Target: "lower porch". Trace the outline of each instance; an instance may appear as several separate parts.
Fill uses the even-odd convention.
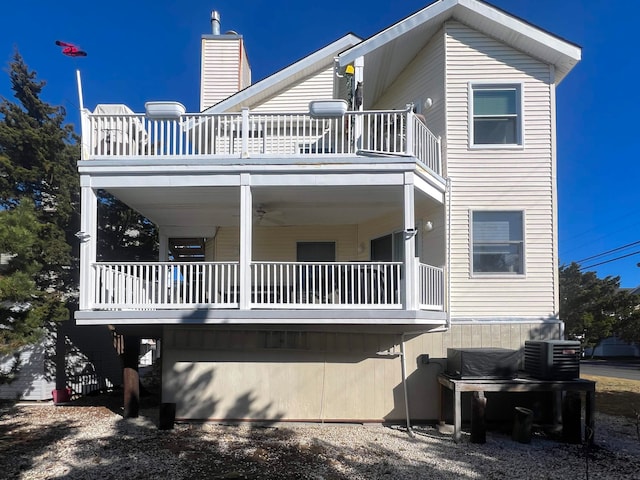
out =
[[[94,289],[90,304],[91,310],[112,310],[223,309],[242,310],[262,309],[347,310],[371,309],[382,310],[418,310],[445,312],[445,277],[443,268],[428,265],[416,260],[411,279],[406,276],[401,262],[274,262],[261,261],[250,263],[248,288],[242,288],[240,262],[97,262],[92,268]],[[407,305],[407,299],[413,299],[416,305]]]

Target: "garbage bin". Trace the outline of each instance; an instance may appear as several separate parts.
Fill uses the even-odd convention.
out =
[[[176,411],[176,403],[161,403],[159,411],[159,430],[169,430],[174,428],[175,417]]]
[[[521,443],[530,443],[531,441],[533,420],[533,411],[527,408],[521,407],[515,407],[514,420],[512,435],[512,439]]]

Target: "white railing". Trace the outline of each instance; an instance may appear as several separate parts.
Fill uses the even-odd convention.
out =
[[[93,304],[95,309],[136,309],[185,308],[201,305],[214,305],[220,307],[234,308],[239,305],[238,288],[238,262],[192,262],[128,263],[94,263],[95,275],[95,291]]]
[[[67,386],[71,389],[72,395],[75,398],[95,392],[113,388],[114,386],[112,382],[108,379],[100,376],[96,373],[82,373],[78,374],[74,374],[67,377]]]
[[[263,155],[296,156],[323,155],[353,155],[365,151],[415,156],[437,174],[440,170],[440,142],[410,110],[347,112],[343,117],[327,118],[313,118],[307,113],[253,113],[246,109],[240,113],[218,114],[186,114],[177,119],[149,119],[143,114],[95,114],[83,112],[88,119],[83,124],[83,142],[88,148],[88,158],[132,157],[136,158],[176,156],[186,157],[217,156],[247,157]]]
[[[251,262],[251,290],[248,294],[250,308],[364,309],[403,309],[402,282],[402,264],[398,262]],[[102,310],[142,310],[188,308],[224,308],[237,309],[240,305],[240,291],[239,264],[235,262],[191,262],[131,263],[127,262],[107,263],[94,263],[96,281],[92,308]],[[444,311],[444,272],[442,268],[419,264],[416,279],[420,309]]]
[[[435,173],[442,176],[441,163],[441,142],[440,137],[435,136],[417,116],[412,115],[413,129],[413,138],[412,147],[413,149],[410,153],[418,159]]]
[[[418,265],[418,292],[419,308],[425,310],[431,310],[444,311],[444,293],[445,289],[444,278],[444,269],[420,263]]]
[[[401,274],[401,263],[394,262],[252,262],[252,285],[253,289],[251,303],[253,307],[281,308],[402,308],[402,301],[400,296]]]

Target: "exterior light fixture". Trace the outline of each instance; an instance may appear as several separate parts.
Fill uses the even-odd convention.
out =
[[[88,233],[81,231],[79,231],[75,233],[75,236],[79,239],[81,243],[87,242],[90,238],[92,236]]]

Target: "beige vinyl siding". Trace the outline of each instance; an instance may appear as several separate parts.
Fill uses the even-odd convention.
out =
[[[209,238],[205,240],[205,261],[214,261],[215,259],[215,237],[213,238]]]
[[[548,318],[556,314],[554,268],[554,179],[553,175],[550,66],[456,22],[448,22],[445,27],[447,68],[446,75],[447,118],[446,171],[451,180],[451,312],[453,320],[464,318]],[[472,277],[470,269],[470,214],[471,210],[519,210],[524,211],[525,275],[518,276]],[[524,146],[509,149],[469,148],[469,82],[508,83],[522,86]]]
[[[297,242],[336,242],[336,261],[352,261],[357,259],[357,225],[319,225],[317,226],[286,226],[270,227],[254,226],[253,231],[253,261],[296,261]],[[239,227],[225,227],[219,229],[215,243],[215,261],[232,261],[238,259],[239,251]]]
[[[427,98],[431,98],[434,106],[423,112],[429,129],[436,135],[444,135],[445,129],[445,92],[444,81],[445,75],[444,68],[445,62],[444,31],[437,32],[427,45],[398,77],[394,83],[375,105],[373,109],[403,109],[407,104],[419,101],[423,102]]]
[[[177,417],[191,419],[253,419],[292,420],[403,421],[405,414],[401,372],[400,335],[383,335],[354,332],[327,332],[232,330],[201,326],[197,327],[165,327],[163,342],[163,402],[177,402]],[[497,323],[455,325],[448,332],[423,334],[408,340],[406,344],[408,386],[410,414],[413,421],[438,419],[439,410],[439,393],[436,375],[441,372],[449,347],[520,349],[525,340],[559,338],[559,323]],[[266,336],[292,336],[293,340],[278,347]],[[417,359],[426,352],[432,360],[429,365],[423,365]]]
[[[242,42],[241,38],[203,38],[202,43],[200,107],[201,111],[238,92],[243,83],[241,78]]]
[[[334,79],[333,66],[329,66],[320,71],[315,74],[310,76],[286,90],[281,92],[259,105],[255,105],[252,110],[258,112],[309,112],[309,101],[320,99],[331,99],[334,95]]]
[[[358,231],[359,240],[364,248],[360,254],[358,259],[363,261],[370,260],[370,240],[402,230],[402,212],[399,208],[396,212],[390,213],[376,218],[370,221],[359,224]]]
[[[434,266],[444,266],[446,262],[446,252],[444,248],[445,226],[444,210],[441,205],[423,209],[416,208],[416,227],[422,227],[426,221],[431,221],[433,226],[431,231],[418,230],[418,243],[417,254],[421,262]],[[364,261],[370,259],[370,243],[373,239],[403,230],[403,214],[400,208],[394,212],[363,223],[358,226],[358,243],[364,248],[359,253],[358,259]]]

